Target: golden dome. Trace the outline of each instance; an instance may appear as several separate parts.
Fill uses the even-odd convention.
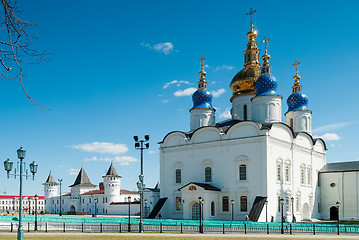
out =
[[[256,79],[260,76],[260,68],[258,67],[256,68],[245,68],[238,72],[233,78],[230,84],[230,88],[234,96],[236,95],[245,94],[255,94],[255,83]]]

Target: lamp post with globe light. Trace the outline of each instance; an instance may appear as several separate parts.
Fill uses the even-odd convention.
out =
[[[148,144],[149,139],[149,135],[145,135],[145,140],[139,140],[138,136],[134,136],[133,138],[135,141],[135,149],[141,151],[141,161],[140,170],[139,181],[137,182],[137,186],[139,190],[140,194],[140,213],[139,232],[142,233],[143,233],[143,193],[145,188],[143,170],[143,150],[149,148],[149,142]]]
[[[19,221],[17,235],[17,240],[24,240],[23,231],[22,216],[23,212],[22,201],[23,196],[22,189],[23,181],[23,177],[26,177],[26,179],[31,176],[34,181],[34,176],[37,171],[38,166],[34,161],[29,165],[30,171],[32,175],[29,175],[27,170],[24,170],[25,164],[23,161],[25,157],[26,152],[21,146],[17,151],[17,155],[19,159],[18,164],[19,162],[19,172],[17,173],[16,169],[14,169],[14,173],[10,173],[12,169],[13,163],[13,162],[8,159],[4,162],[4,167],[7,172],[7,177],[12,176],[15,178],[18,176],[20,180],[19,189],[19,198],[20,202],[19,207]]]

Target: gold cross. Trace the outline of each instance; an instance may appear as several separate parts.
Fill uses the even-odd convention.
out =
[[[292,65],[296,66],[296,74],[298,74],[298,65],[302,63],[298,62],[298,60],[296,60],[296,62]]]
[[[207,58],[205,57],[202,55],[203,56],[199,59],[201,62],[202,68],[203,70],[204,64],[204,60]]]
[[[253,22],[252,19],[253,15],[256,11],[255,9],[254,12],[252,7],[251,6],[251,11],[245,15],[251,15],[251,27],[253,25],[252,22]]]
[[[269,40],[271,39],[267,39],[266,35],[263,41],[260,41],[265,44],[265,53],[267,53],[267,42],[271,41]]]

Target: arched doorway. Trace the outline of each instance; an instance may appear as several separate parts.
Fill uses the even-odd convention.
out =
[[[195,220],[199,220],[200,216],[200,204],[198,203],[194,203],[192,206],[192,219]]]
[[[70,207],[70,211],[71,213],[75,213],[76,211],[74,206],[72,204]]]
[[[330,220],[338,220],[338,208],[336,206],[332,206],[330,209]]]
[[[310,218],[309,207],[308,203],[306,203],[303,205],[303,209],[302,216],[303,220],[309,220]]]

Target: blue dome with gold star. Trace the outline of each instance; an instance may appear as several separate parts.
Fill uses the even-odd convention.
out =
[[[289,96],[287,100],[288,108],[288,113],[289,111],[306,110],[310,110],[307,108],[308,102],[308,97],[304,94],[301,92],[294,92]]]
[[[276,79],[273,75],[269,74],[262,74],[257,80],[255,84],[256,91],[256,95],[276,95],[277,84],[277,80]]]
[[[212,95],[208,90],[201,88],[197,90],[196,90],[192,96],[193,105],[192,109],[201,108],[209,108],[213,109],[212,102]]]

